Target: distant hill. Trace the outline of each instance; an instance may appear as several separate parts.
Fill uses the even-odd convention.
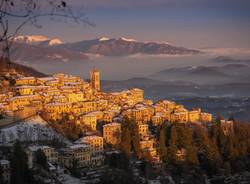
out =
[[[118,91],[124,90],[136,87],[144,90],[146,98],[157,100],[162,99],[168,97],[168,98],[173,97],[203,97],[210,96],[227,97],[225,96],[232,97],[249,97],[250,85],[250,81],[241,82],[243,83],[237,82],[230,82],[226,84],[217,84],[219,85],[211,84],[196,84],[191,82],[179,81],[166,81],[154,80],[146,78],[131,78],[131,79],[119,81],[101,81],[102,86],[102,90],[107,92]]]
[[[12,62],[11,63],[8,59],[0,58],[0,76],[2,76],[2,77],[6,75],[6,73],[13,71],[24,76],[32,76],[41,77],[46,76],[46,75],[30,67],[29,67],[19,64]]]
[[[236,63],[234,64],[241,63],[250,64],[250,59],[237,59],[226,56],[219,56],[213,59],[214,62],[225,63]]]
[[[180,81],[178,80],[189,82],[200,84],[214,84],[229,83],[238,81],[242,82],[248,82],[244,80],[242,81],[242,79],[244,79],[248,77],[250,71],[250,67],[248,65],[240,64],[226,64],[228,65],[220,66],[191,66],[176,68],[171,68],[160,71],[150,76],[150,78],[167,81]]]

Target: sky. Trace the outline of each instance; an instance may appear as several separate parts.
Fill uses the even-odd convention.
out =
[[[23,28],[20,34],[43,34],[52,38],[57,37],[66,42],[71,42],[101,37],[104,36],[112,38],[117,38],[121,37],[132,38],[141,41],[152,41],[169,42],[176,45],[195,48],[217,47],[250,48],[250,0],[67,0],[68,3],[74,11],[83,10],[90,21],[96,25],[93,27],[80,24],[75,24],[71,22],[60,21],[49,18],[39,19],[40,23],[43,27],[39,29],[29,26]]]

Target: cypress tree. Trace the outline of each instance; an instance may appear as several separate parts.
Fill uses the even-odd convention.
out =
[[[160,133],[159,142],[160,155],[163,161],[164,159],[165,161],[165,158],[167,154],[166,139],[166,128],[165,124],[163,124],[160,129]]]
[[[177,133],[176,129],[174,125],[173,124],[171,128],[170,137],[169,144],[167,148],[167,159],[168,163],[175,163],[177,159],[176,160],[177,145],[176,147],[177,141]]]
[[[43,167],[46,168],[47,164],[47,159],[44,153],[41,149],[38,149],[36,153],[36,162]]]
[[[28,182],[30,179],[29,171],[27,161],[28,161],[27,156],[24,150],[19,142],[16,142],[14,145],[14,149],[13,151],[10,166],[11,164],[11,184],[17,184],[24,183],[28,183]]]
[[[122,127],[122,133],[120,147],[121,145],[121,149],[125,154],[126,156],[130,156],[131,150],[131,134],[130,129],[128,123],[124,123]]]

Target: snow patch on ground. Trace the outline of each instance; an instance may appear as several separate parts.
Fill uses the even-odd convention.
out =
[[[70,142],[65,138],[59,134],[54,131],[53,129],[48,126],[46,121],[39,117],[33,117],[25,121],[17,123],[17,124],[10,127],[4,128],[0,130],[0,145],[6,145],[15,143],[18,139],[21,142],[27,142],[48,141],[55,140],[55,139],[66,144],[70,144]]]
[[[129,38],[122,37],[121,39],[120,37],[121,40],[129,42],[136,42],[137,40]]]
[[[73,177],[68,174],[62,174],[59,179],[60,179],[61,183],[64,184],[82,184],[81,180],[77,178]]]
[[[50,46],[55,45],[62,44],[63,43],[60,39],[56,38],[55,39],[51,39],[49,42],[49,44]]]
[[[106,37],[102,37],[98,39],[100,40],[98,41],[107,41],[111,39]]]

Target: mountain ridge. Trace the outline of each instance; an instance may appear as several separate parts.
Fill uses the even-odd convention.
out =
[[[201,51],[194,49],[190,49],[183,47],[175,46],[168,43],[150,42],[144,42],[138,41],[134,39],[121,37],[117,39],[113,38],[102,37],[97,39],[85,40],[71,43],[67,43],[58,45],[58,47],[64,47],[70,49],[81,51],[84,53],[98,54],[106,56],[122,56],[138,54],[159,55],[159,54],[174,55],[181,54],[179,55],[192,54],[197,54],[201,53]]]
[[[238,80],[243,82],[248,80],[247,79],[249,71],[249,66],[244,64],[225,64],[227,65],[219,66],[188,66],[177,68],[170,68],[162,70],[151,75],[150,78],[155,79],[167,81],[182,80],[199,84],[215,84],[233,82],[238,81]]]
[[[104,56],[128,56],[137,54],[154,55],[187,55],[198,54],[203,53],[199,50],[195,49],[191,49],[183,47],[175,46],[165,42],[160,43],[158,42],[142,42],[135,39],[122,37],[118,38],[114,38],[102,37],[94,39],[84,40],[69,43],[65,43],[58,38],[50,38],[46,36],[40,35],[33,35],[29,36],[27,35],[23,36],[21,35],[13,38],[13,42],[12,55],[15,60],[28,61],[35,61],[39,60],[48,61],[58,61],[67,62],[71,60],[86,60],[90,57],[86,56],[89,54],[94,54]]]

